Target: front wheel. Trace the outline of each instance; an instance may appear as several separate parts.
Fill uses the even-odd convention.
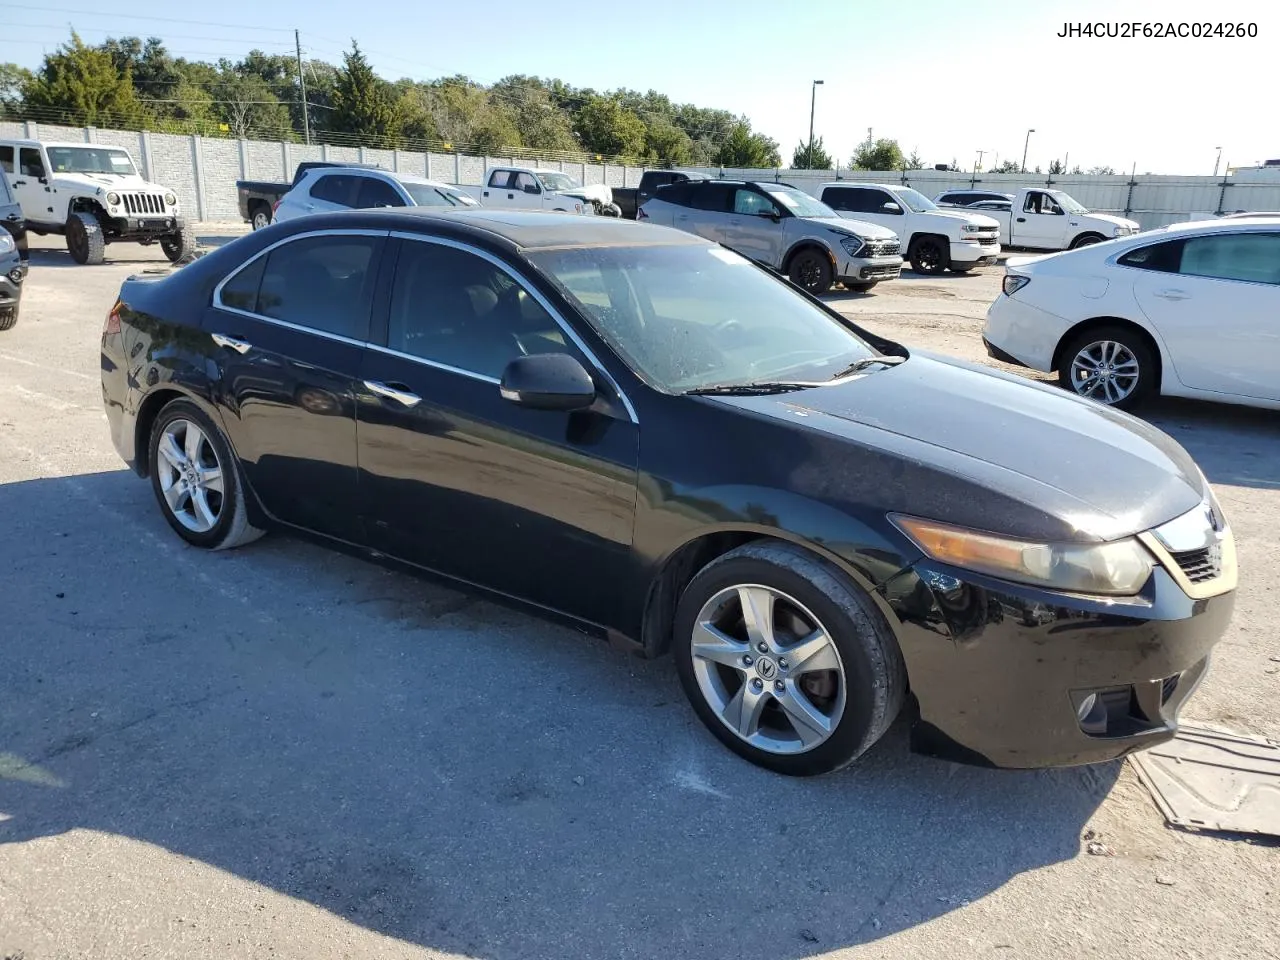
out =
[[[1096,234],[1085,234],[1074,239],[1070,246],[1070,249],[1077,249],[1103,242],[1104,238]]]
[[[1063,363],[1059,372],[1060,385],[1082,397],[1122,409],[1129,409],[1142,401],[1155,390],[1157,376],[1155,359],[1149,347],[1140,337],[1129,330],[1117,327],[1097,327],[1074,338],[1063,353]]]
[[[755,764],[786,775],[807,776],[829,773],[857,759],[883,735],[901,708],[906,693],[906,671],[899,648],[883,618],[870,599],[833,566],[794,546],[771,542],[749,543],[715,560],[697,574],[682,595],[675,618],[673,648],[681,683],[700,719],[724,745]]]
[[[813,249],[805,249],[794,256],[788,268],[788,277],[795,284],[813,295],[823,295],[829,291],[834,279],[834,273],[830,260],[825,254]]]
[[[940,239],[926,236],[917,240],[910,251],[910,261],[915,272],[926,275],[938,275],[944,272],[950,265],[950,258],[949,251]]]
[[[69,216],[66,224],[65,233],[69,253],[76,263],[82,265],[98,265],[103,263],[105,256],[105,239],[100,222],[92,213],[76,212]]]
[[[204,412],[190,400],[171,401],[160,413],[152,428],[149,446],[149,464],[153,490],[164,516],[176,533],[191,545],[207,549],[228,549],[256,540],[263,532],[250,525],[237,463],[222,433]]]
[[[162,238],[160,242],[163,251],[170,262],[178,262],[191,256],[196,251],[196,242],[193,229],[189,223],[185,223],[179,232]]]

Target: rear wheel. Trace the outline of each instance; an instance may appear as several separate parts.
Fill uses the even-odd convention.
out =
[[[100,223],[93,214],[84,212],[75,212],[68,217],[65,231],[68,250],[73,260],[80,265],[97,265],[103,263],[105,255],[105,240]]]
[[[251,224],[254,231],[262,229],[271,223],[272,216],[270,208],[264,204],[256,204],[252,211],[251,218]]]
[[[901,708],[906,693],[906,674],[899,647],[882,617],[868,596],[827,563],[793,546],[769,542],[748,544],[715,560],[696,575],[683,594],[675,618],[673,649],[682,685],[700,719],[721,742],[751,762],[783,774],[805,776],[829,773],[857,759],[881,737]]]
[[[18,320],[19,314],[19,307],[17,303],[10,306],[0,308],[0,331],[8,330],[15,326]]]
[[[827,293],[832,285],[834,272],[829,257],[814,248],[802,250],[793,257],[788,268],[788,276],[791,281],[813,295],[821,295]]]
[[[1145,341],[1132,331],[1121,327],[1095,327],[1074,338],[1063,352],[1063,360],[1059,373],[1060,385],[1080,396],[1122,409],[1128,409],[1143,401],[1156,389],[1157,374],[1155,358]]]
[[[187,400],[176,400],[169,403],[159,414],[152,428],[149,449],[149,464],[153,489],[162,512],[172,528],[189,544],[208,549],[227,549],[251,542],[263,534],[249,522],[237,463],[219,429],[199,407]]]

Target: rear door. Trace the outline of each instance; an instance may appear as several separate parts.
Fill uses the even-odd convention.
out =
[[[715,242],[730,245],[729,237],[733,198],[738,185],[719,182],[692,183],[688,206],[675,212],[675,226]]]
[[[515,205],[514,171],[504,168],[495,168],[488,171],[481,199],[483,205],[493,207],[511,207]]]
[[[251,487],[266,511],[283,522],[355,543],[363,542],[357,500],[355,404],[357,385],[386,234],[366,231],[329,231],[292,238],[268,250],[217,287],[203,326],[217,344],[219,404],[228,434]]]
[[[1280,400],[1280,232],[1248,231],[1186,238],[1135,251],[1118,261],[1123,266],[1135,266],[1134,294],[1145,314],[1158,331],[1172,357],[1177,377],[1188,387],[1259,399]]]
[[[280,209],[290,208],[292,216],[339,211],[354,206],[359,179],[353,175],[344,173],[327,173],[318,175],[308,185],[305,181],[287,195]]]
[[[23,146],[17,149],[18,163],[16,174],[10,177],[10,184],[27,222],[50,224],[59,222],[53,211],[51,189],[47,183],[47,171],[39,148]]]
[[[624,405],[615,399],[591,409],[571,412],[531,410],[502,398],[498,383],[508,362],[527,353],[569,353],[580,360],[604,391],[609,389],[592,358],[538,294],[493,255],[454,242],[406,237],[393,241],[400,246],[387,308],[385,346],[371,346],[364,359],[359,416],[360,495],[373,546],[389,555],[598,623],[609,624],[628,568],[635,505],[638,427]]]

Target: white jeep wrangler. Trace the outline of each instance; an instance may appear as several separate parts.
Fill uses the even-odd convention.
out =
[[[174,193],[141,177],[130,154],[122,148],[90,143],[64,143],[0,139],[0,163],[19,203],[29,231],[39,235],[64,234],[71,257],[79,264],[102,264],[106,243],[130,241],[147,245],[158,241],[169,260],[177,263],[195,252],[195,240],[191,224],[183,218]]]

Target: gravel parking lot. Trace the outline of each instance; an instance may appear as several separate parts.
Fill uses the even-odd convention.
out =
[[[165,524],[146,485],[124,469],[111,446],[99,392],[97,338],[120,281],[131,272],[168,266],[158,247],[113,246],[103,267],[74,267],[59,240],[36,238],[21,322],[0,338],[0,900],[0,959],[332,957],[604,958],[999,957],[1280,957],[1280,861],[1274,843],[1169,830],[1127,764],[1022,774],[962,767],[909,755],[902,723],[853,769],[821,780],[788,780],[748,765],[714,743],[685,703],[670,661],[638,662],[574,632],[279,533],[239,551],[210,555],[185,547]],[[1280,641],[1272,616],[1280,586],[1280,426],[1274,413],[1164,401],[1144,413],[1190,449],[1212,482],[1238,538],[1241,579],[1235,618],[1187,718],[1280,739]],[[836,307],[909,346],[986,362],[979,335],[985,308],[1000,290],[998,269],[967,276],[904,277],[867,295],[832,294]],[[1088,855],[1086,836],[1114,855]]]

